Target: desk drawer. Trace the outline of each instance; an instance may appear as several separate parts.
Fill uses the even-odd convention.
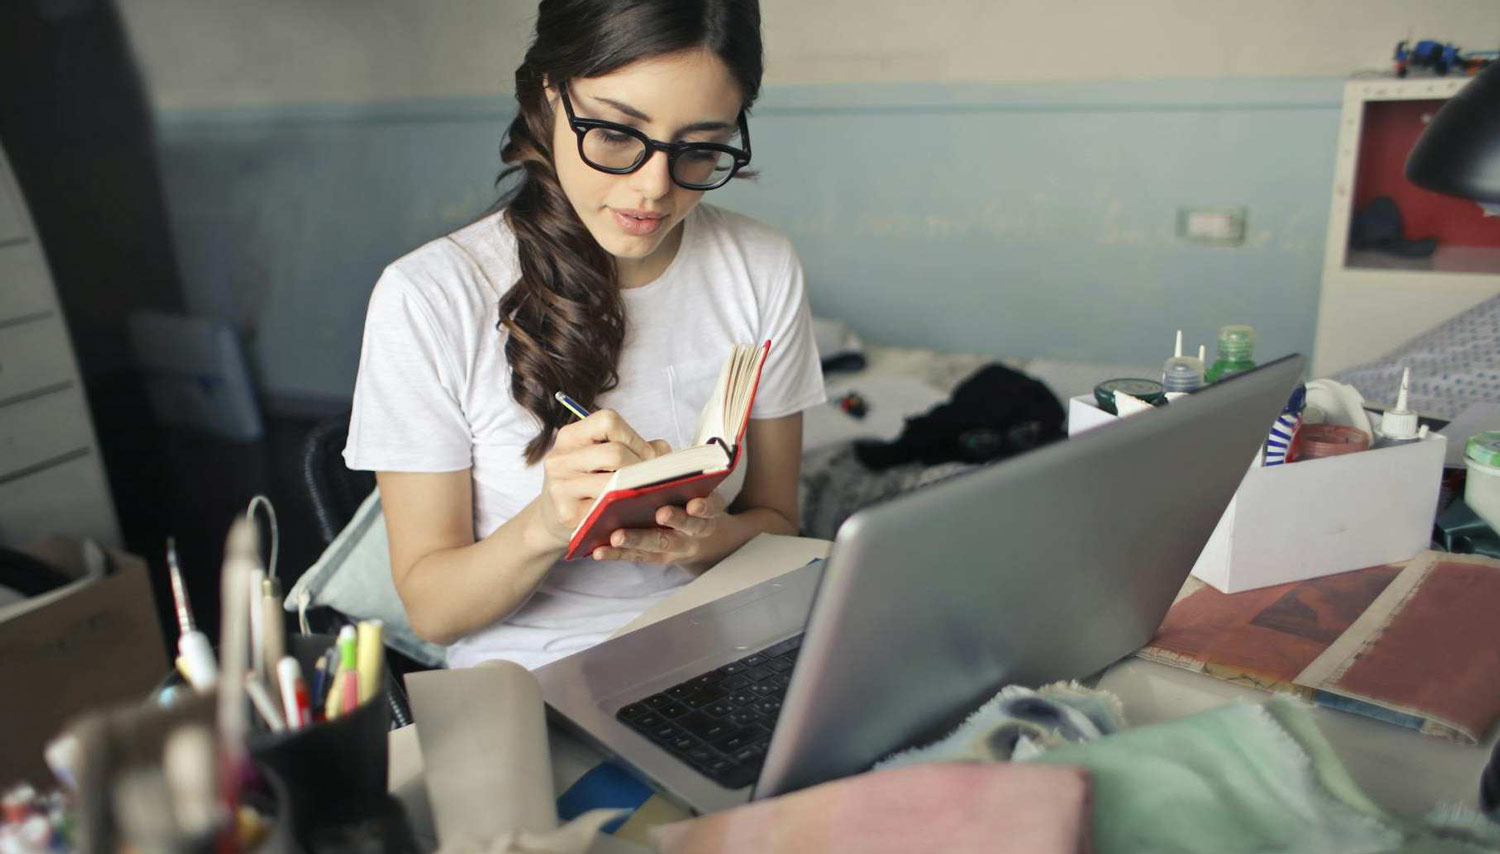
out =
[[[0,323],[20,317],[54,309],[51,282],[39,247],[33,242],[27,242],[0,247]]]
[[[55,315],[47,319],[0,328],[0,404],[19,396],[75,380],[73,360],[63,322]]]
[[[0,407],[0,483],[30,468],[92,445],[92,433],[80,389],[76,386],[66,390]]]
[[[49,535],[63,535],[93,538],[110,545],[119,541],[113,506],[98,458],[93,452],[83,451],[80,456],[26,476],[0,484],[0,544],[12,548],[23,546]]]

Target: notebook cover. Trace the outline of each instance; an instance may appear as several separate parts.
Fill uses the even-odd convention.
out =
[[[690,500],[707,496],[732,473],[740,460],[745,435],[765,362],[762,358],[751,387],[750,402],[736,435],[730,465],[721,471],[688,475],[637,488],[615,490],[607,493],[586,519],[570,542],[564,560],[590,556],[596,548],[607,545],[611,534],[620,528],[656,528],[655,513],[662,506],[684,506]],[[767,358],[771,343],[768,339],[762,346]]]

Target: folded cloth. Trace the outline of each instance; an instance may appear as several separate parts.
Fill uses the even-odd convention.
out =
[[[982,463],[1008,457],[1063,438],[1066,415],[1060,403],[1045,385],[1031,377],[995,362],[981,369],[958,385],[950,402],[939,405],[922,415],[908,418],[900,436],[893,442],[857,442],[855,448],[860,461],[868,468],[878,471],[917,460],[926,465],[955,461]]]
[[[876,764],[877,769],[937,761],[989,760],[995,761],[1022,760],[1063,744],[1090,741],[1125,728],[1126,724],[1119,698],[1110,692],[1087,688],[1075,682],[1057,682],[1034,690],[1020,685],[1007,686],[968,717],[959,727],[936,743],[904,750]]]
[[[1493,851],[1500,842],[1500,832],[1475,812],[1447,810],[1422,823],[1388,815],[1361,792],[1315,725],[1304,703],[1277,697],[1260,706],[1241,701],[1162,724],[1129,730],[1086,743],[1061,745],[1024,764],[1055,763],[1088,768],[1093,784],[1092,840],[1097,852],[1268,852],[1324,854],[1409,851],[1438,852]]]
[[[1024,765],[989,763],[931,763],[866,773],[693,820],[652,828],[653,847],[664,854],[710,854],[847,851],[863,854],[904,854],[927,851],[960,854],[967,852],[1040,854],[1087,851],[1088,776],[1080,769],[1063,765]]]

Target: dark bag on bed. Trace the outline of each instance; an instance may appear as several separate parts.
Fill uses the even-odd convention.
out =
[[[1002,459],[1064,437],[1065,411],[1052,393],[1042,382],[997,363],[985,366],[957,387],[950,402],[939,405],[923,415],[908,418],[900,436],[893,442],[860,441],[854,444],[859,461],[872,470],[880,470],[915,461],[928,465],[955,461],[981,463]]]

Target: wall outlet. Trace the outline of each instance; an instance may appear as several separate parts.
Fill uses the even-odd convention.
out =
[[[1193,208],[1183,207],[1178,210],[1178,236],[1186,240],[1213,245],[1229,246],[1243,244],[1247,214],[1247,209],[1243,207],[1215,208]]]

